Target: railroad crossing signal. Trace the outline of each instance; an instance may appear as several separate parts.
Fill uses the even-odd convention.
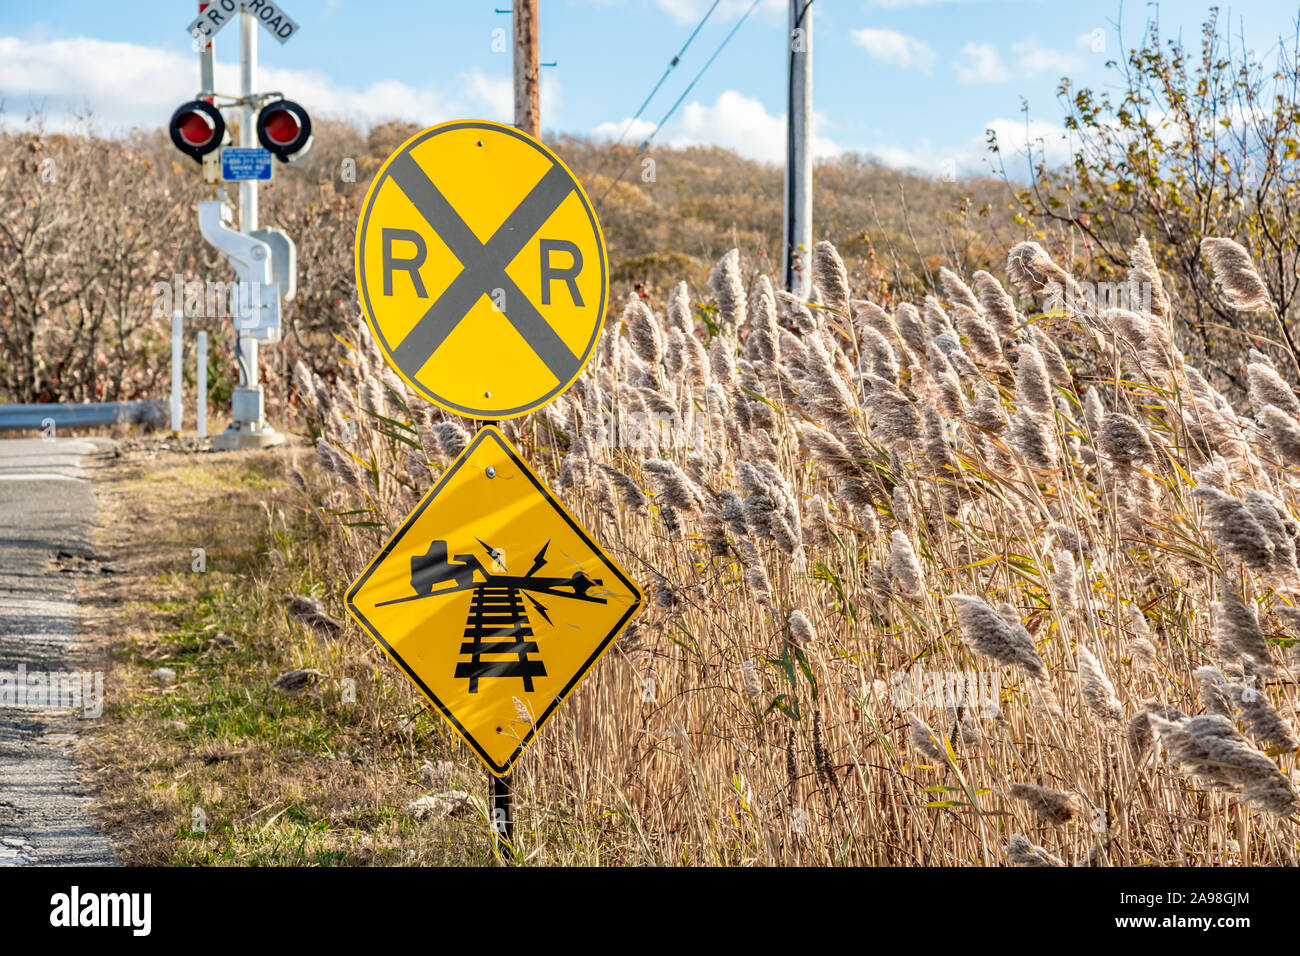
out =
[[[169,134],[176,148],[200,163],[203,157],[221,147],[226,138],[226,126],[221,113],[215,106],[202,100],[194,100],[184,104],[175,111],[169,123]]]
[[[601,331],[607,296],[607,261],[603,235],[588,197],[566,165],[539,141],[511,127],[478,119],[436,125],[411,137],[379,168],[366,198],[354,247],[358,288],[365,316],[389,363],[416,392],[451,412],[480,419],[499,420],[527,414],[564,393],[586,364]]]
[[[504,777],[528,744],[637,612],[643,600],[640,590],[564,508],[496,427],[484,426],[347,592],[347,609],[485,762],[491,773]]]

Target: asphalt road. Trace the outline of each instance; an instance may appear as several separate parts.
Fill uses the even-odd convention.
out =
[[[0,679],[13,678],[24,667],[29,690],[44,675],[75,673],[74,684],[82,697],[80,707],[67,693],[55,700],[8,697],[0,684],[0,865],[113,865],[115,861],[108,840],[93,827],[86,813],[89,799],[78,781],[70,749],[79,725],[102,699],[85,655],[78,651],[75,590],[78,575],[94,568],[91,535],[96,507],[90,479],[80,466],[86,457],[111,452],[112,442],[94,439],[0,440]]]

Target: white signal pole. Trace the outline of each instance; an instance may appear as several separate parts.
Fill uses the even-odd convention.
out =
[[[251,98],[257,83],[257,25],[251,13],[243,9],[240,16],[241,43],[240,92],[243,102],[241,108],[240,145],[245,148],[258,146],[254,125],[256,114]],[[239,185],[240,202],[239,227],[242,233],[249,234],[258,227],[258,183],[254,180],[242,180]],[[258,387],[258,341],[251,336],[238,332],[242,386],[253,389]],[[252,423],[253,427],[261,426],[260,413],[257,421]]]
[[[812,8],[814,0],[790,0],[790,26],[788,60],[787,151],[785,173],[785,210],[783,236],[784,255],[783,284],[790,293],[806,299],[811,293],[812,209],[812,189],[813,175],[811,149],[812,95]]]
[[[285,439],[266,425],[263,388],[259,385],[258,365],[259,341],[251,330],[240,329],[242,314],[260,314],[263,290],[257,282],[241,282],[236,314],[237,355],[240,379],[232,397],[232,416],[230,426],[213,440],[213,448],[220,451],[280,444]],[[240,126],[239,143],[241,147],[258,147],[256,124],[259,110],[254,98],[257,84],[257,20],[246,8],[240,14]],[[239,183],[239,232],[247,236],[258,230],[258,181],[243,178]]]
[[[252,101],[252,95],[257,84],[257,25],[251,13],[243,8],[240,15],[241,58],[240,63],[241,104],[240,146],[245,147],[256,147],[258,143],[254,126],[257,114]],[[257,181],[244,179],[240,184],[240,231],[247,234],[258,228],[258,202]]]

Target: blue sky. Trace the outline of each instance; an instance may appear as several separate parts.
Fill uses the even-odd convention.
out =
[[[1062,74],[1094,87],[1113,83],[1103,64],[1120,51],[1113,27],[1122,20],[1119,2],[907,0],[816,0],[814,25],[816,146],[822,156],[848,149],[937,173],[985,168],[984,130],[992,125],[1013,143],[1026,137],[1021,97],[1030,102],[1033,137],[1044,136],[1053,155],[1063,155],[1055,87]],[[367,123],[393,116],[426,124],[469,115],[509,121],[511,54],[493,51],[494,29],[509,31],[508,1],[283,0],[301,31],[283,47],[261,32],[262,89],[279,89],[317,114],[342,115]],[[43,104],[51,125],[65,124],[69,107],[89,105],[106,133],[137,125],[159,125],[197,89],[197,61],[185,30],[196,9],[195,3],[74,0],[28,3],[0,0],[0,88],[6,124],[19,125],[32,103]],[[541,58],[558,64],[543,70],[543,128],[585,135],[617,135],[713,0],[541,0]],[[758,6],[657,138],[664,143],[717,143],[762,160],[778,161],[784,152],[786,0],[759,0]],[[644,115],[653,127],[752,1],[723,0]],[[1222,4],[1222,21],[1261,55],[1295,32],[1296,2],[1254,1],[1234,7]],[[1164,2],[1158,8],[1164,32],[1195,42],[1209,2]],[[235,91],[238,27],[230,26],[218,36],[218,87]],[[1156,5],[1129,1],[1121,12],[1125,41],[1136,40]]]

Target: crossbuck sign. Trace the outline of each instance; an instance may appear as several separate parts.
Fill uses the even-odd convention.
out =
[[[366,318],[389,362],[418,394],[457,414],[495,421],[524,415],[566,391],[588,361],[600,333],[607,299],[607,260],[603,236],[588,197],[567,167],[540,142],[512,127],[481,120],[453,121],[422,131],[403,144],[378,171],[364,203],[355,245],[358,290]]]

